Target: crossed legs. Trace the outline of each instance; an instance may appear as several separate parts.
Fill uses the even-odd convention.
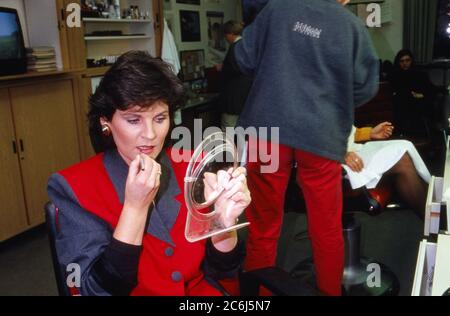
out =
[[[427,184],[417,173],[412,160],[408,153],[405,153],[399,161],[388,171],[384,174],[391,176],[396,190],[402,199],[412,207],[420,218],[423,219],[427,192]]]

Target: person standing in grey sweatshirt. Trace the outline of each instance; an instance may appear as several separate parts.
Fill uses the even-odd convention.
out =
[[[278,156],[271,159],[279,159],[279,169],[273,173],[260,173],[263,162],[259,160],[248,164],[248,184],[254,199],[246,213],[250,225],[247,246],[247,257],[244,267],[248,270],[274,265],[283,215],[284,197],[293,162],[297,162],[297,177],[304,195],[308,212],[308,222],[318,287],[321,292],[328,295],[341,295],[341,285],[344,261],[344,247],[341,222],[342,210],[341,163],[346,152],[347,140],[353,123],[355,107],[364,104],[374,96],[378,89],[379,63],[367,30],[361,21],[340,4],[346,5],[349,0],[270,0],[252,24],[245,29],[242,40],[236,43],[234,51],[234,64],[243,73],[254,77],[253,85],[238,123],[242,128],[279,128],[279,139],[272,139],[270,135],[265,139],[260,136],[256,142],[250,142],[250,150],[254,150],[263,145],[277,146]]]

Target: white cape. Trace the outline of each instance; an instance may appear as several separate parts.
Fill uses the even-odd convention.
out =
[[[180,61],[178,55],[178,51],[176,46],[174,37],[168,26],[166,19],[164,19],[164,27],[162,47],[162,54],[161,59],[170,64],[172,67],[173,72],[177,75],[181,68]]]
[[[401,158],[406,152],[409,154],[420,177],[428,183],[430,180],[431,176],[425,164],[414,146],[411,142],[403,140],[390,140],[388,141],[382,141],[368,142],[357,148],[359,149],[354,151],[360,156],[364,163],[364,167],[362,171],[358,173],[351,170],[347,165],[343,165],[352,188],[355,189],[365,186],[369,189],[375,188],[384,173],[393,167]]]

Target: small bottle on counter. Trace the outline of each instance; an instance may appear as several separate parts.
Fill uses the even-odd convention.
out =
[[[121,13],[120,4],[120,0],[114,0],[114,7],[116,18],[117,19],[121,19]]]

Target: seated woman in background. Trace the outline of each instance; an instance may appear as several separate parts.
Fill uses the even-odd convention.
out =
[[[394,128],[390,122],[384,122],[373,128],[368,127],[359,129],[353,127],[352,132],[349,138],[347,153],[345,157],[345,164],[343,166],[347,173],[352,188],[355,189],[365,186],[369,189],[375,188],[380,180],[385,180],[392,179],[396,190],[402,199],[412,207],[421,218],[423,218],[427,191],[427,183],[429,183],[431,176],[425,164],[414,146],[411,142],[404,140],[374,141],[363,144],[355,143],[372,140],[383,140],[389,138],[392,134]]]
[[[433,101],[436,88],[431,82],[426,72],[420,71],[415,67],[413,53],[407,49],[400,50],[395,58],[393,70],[390,77],[394,98],[394,107],[395,123],[397,127],[397,132],[402,135],[409,136],[423,136],[425,132],[424,129],[429,128],[423,124],[429,125],[432,119],[433,107]]]
[[[190,243],[185,239],[184,233],[187,211],[183,196],[183,182],[188,162],[175,163],[170,149],[165,147],[171,124],[172,114],[184,98],[182,85],[166,63],[143,52],[134,51],[123,54],[105,75],[94,95],[90,99],[89,121],[91,136],[98,138],[103,146],[104,152],[51,176],[48,186],[49,197],[58,209],[58,232],[56,238],[57,255],[63,270],[71,263],[79,264],[81,271],[81,283],[77,290],[84,295],[221,295],[220,291],[208,281],[231,277],[236,273],[243,258],[243,247],[235,231],[215,236],[206,241]],[[226,207],[223,219],[226,226],[232,225],[250,202],[250,195],[247,188],[244,168],[239,168],[227,179],[221,179],[228,192],[219,199]]]

